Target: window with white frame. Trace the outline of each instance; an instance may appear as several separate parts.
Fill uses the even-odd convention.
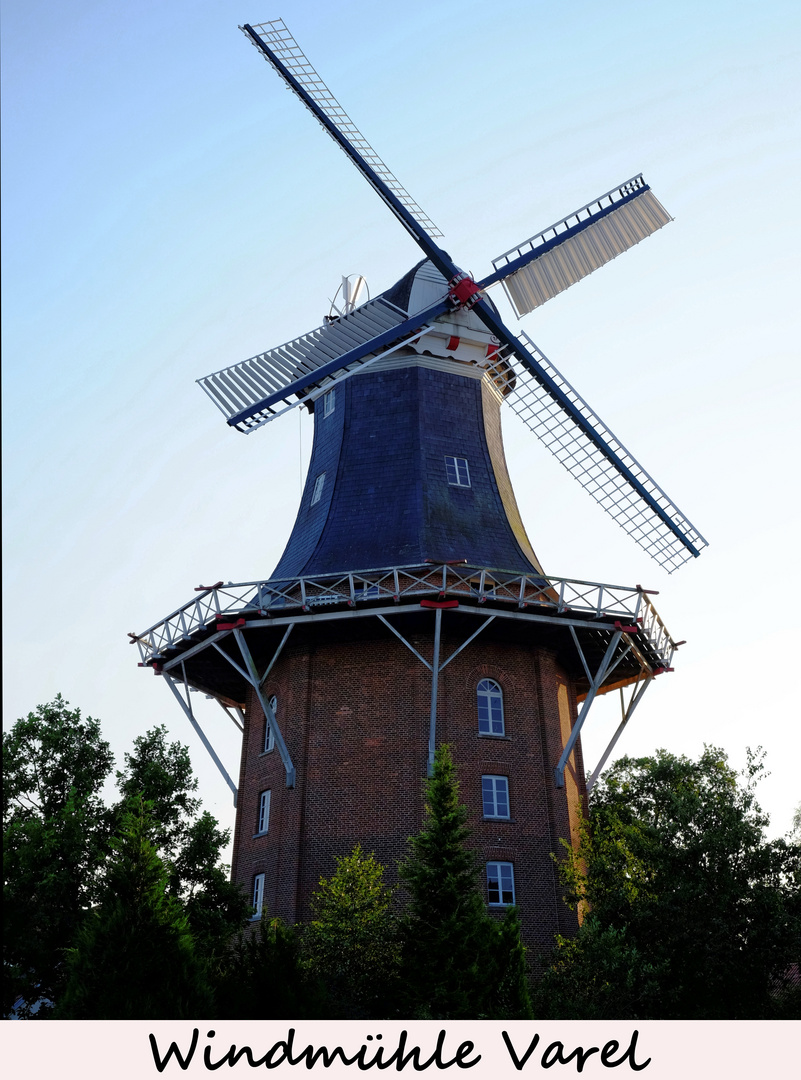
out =
[[[445,456],[446,474],[449,485],[456,486],[467,487],[471,487],[467,459],[461,457]]]
[[[252,919],[260,919],[262,913],[264,897],[265,874],[261,873],[254,876],[253,883],[253,906]]]
[[[506,819],[510,818],[509,802],[508,777],[493,775],[482,775],[482,790],[483,814],[485,818]]]
[[[323,472],[317,476],[314,487],[311,500],[311,505],[315,504],[320,500],[322,493],[326,474]]]
[[[479,729],[479,734],[492,735],[505,735],[503,700],[502,690],[498,683],[489,679],[481,679],[477,687],[477,698]]]
[[[265,719],[265,726],[263,752],[266,753],[273,750],[275,745],[275,740],[273,727],[269,714]],[[278,700],[274,695],[269,698],[269,706],[274,718],[277,714]]]
[[[324,417],[327,417],[333,413],[335,408],[335,400],[336,392],[334,388],[324,395],[323,400],[323,413]]]
[[[271,791],[267,790],[260,793],[257,826],[257,835],[261,835],[267,833],[269,828],[269,822]]]
[[[508,862],[488,862],[486,866],[487,880],[487,893],[489,906],[509,906],[515,904],[515,897],[513,864]]]

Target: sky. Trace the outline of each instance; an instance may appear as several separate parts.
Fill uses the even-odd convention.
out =
[[[190,748],[206,808],[232,826],[231,794],[160,678],[140,669],[126,633],[147,628],[193,597],[198,583],[263,579],[277,563],[294,521],[312,437],[311,420],[300,409],[246,437],[230,429],[193,380],[319,326],[343,274],[364,273],[374,296],[403,275],[420,257],[416,245],[236,27],[282,16],[317,70],[372,145],[440,229],[454,261],[480,277],[491,271],[491,259],[640,171],[675,221],[519,323],[710,542],[701,557],[669,576],[613,524],[507,409],[504,415],[506,453],[522,516],[539,559],[552,575],[657,589],[656,606],[680,648],[673,672],[655,679],[616,750],[635,756],[666,749],[696,757],[706,743],[724,748],[737,769],[746,763],[746,747],[764,746],[769,775],[759,790],[775,836],[787,832],[800,797],[799,626],[798,340],[799,6],[791,2],[545,3],[538,0],[408,0],[403,5],[299,0],[271,9],[210,0],[142,0],[134,7],[103,1],[3,0],[4,722],[8,724],[58,694],[101,722],[120,765],[135,736],[162,722]],[[596,702],[583,731],[585,762],[592,769],[618,723],[615,699]],[[215,705],[205,727],[233,776],[239,775],[236,731]],[[518,321],[497,289],[492,295],[512,329]]]

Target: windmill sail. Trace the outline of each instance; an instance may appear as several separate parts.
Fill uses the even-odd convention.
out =
[[[482,282],[482,287],[501,279],[509,298],[520,318],[649,236],[672,220],[640,174],[492,261],[497,272]]]
[[[312,66],[282,20],[278,19],[254,26],[246,25],[240,28],[321,122],[321,118],[306,99],[306,94],[334,128],[334,132],[323,122],[324,129],[341,145],[335,133],[340,133],[368,167],[364,175],[372,183],[370,171],[382,181],[398,201],[430,237],[441,237],[442,234],[400,183],[367,141]]]
[[[708,544],[704,538],[570,384],[527,336],[523,333],[517,340],[531,360],[553,380],[600,442],[615,454],[635,483],[642,487],[674,525],[673,530],[592,438],[564,409],[557,399],[511,351],[503,350],[503,356],[515,372],[514,385],[504,400],[580,484],[645,551],[670,573],[695,556]],[[676,535],[676,529],[684,535],[684,541]]]
[[[406,313],[379,296],[350,313],[282,345],[197,380],[199,384],[222,412],[230,424],[247,433],[280,415],[286,408],[275,410],[273,404],[287,401],[291,396],[322,386],[333,375],[360,365],[376,352],[407,332],[419,329],[427,320],[424,312],[410,328]]]

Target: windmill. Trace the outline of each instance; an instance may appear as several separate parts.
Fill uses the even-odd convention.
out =
[[[505,381],[508,404],[569,472],[640,546],[669,572],[700,553],[707,541],[526,334],[511,334],[484,293],[500,281],[518,315],[522,317],[667,224],[672,220],[639,174],[493,260],[494,271],[477,282],[458,267],[436,241],[442,235],[372,149],[318,75],[280,19],[253,27],[247,23],[242,30],[370,183],[445,281],[440,295],[427,309],[406,313],[379,301],[336,328],[322,329],[198,380],[232,426],[248,434],[300,403],[307,395],[326,390],[366,364],[373,363],[410,335],[424,335],[459,310],[472,310],[491,336],[498,379]],[[381,314],[375,323],[368,316]]]
[[[195,598],[131,640],[139,646],[142,665],[161,675],[226,778],[238,808],[232,873],[252,890],[255,914],[264,906],[290,920],[306,917],[310,892],[357,841],[391,867],[420,823],[419,777],[431,770],[438,742],[453,742],[486,868],[487,902],[493,909],[517,902],[527,945],[547,950],[554,932],[573,929],[575,917],[562,906],[551,855],[562,836],[578,837],[578,809],[648,687],[671,666],[676,647],[645,590],[549,576],[538,561],[523,525],[506,468],[500,429],[500,405],[507,404],[612,518],[669,572],[701,553],[706,540],[528,337],[508,331],[486,291],[499,283],[521,317],[670,222],[670,217],[639,174],[493,260],[493,272],[475,281],[436,243],[441,234],[375,153],[309,63],[281,20],[241,29],[346,154],[420,247],[423,259],[392,287],[362,303],[362,279],[345,279],[322,327],[198,380],[233,428],[247,435],[302,404],[314,414],[315,433],[309,472],[294,528],[276,570],[264,580],[197,587]],[[219,702],[242,735],[241,778],[235,784],[216,754],[193,706],[197,691]],[[587,782],[579,736],[595,697],[620,692],[621,723]]]

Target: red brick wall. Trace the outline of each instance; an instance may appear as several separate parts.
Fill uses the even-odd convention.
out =
[[[288,790],[278,750],[263,754],[264,720],[257,699],[248,701],[239,788],[233,873],[249,889],[255,873],[265,872],[265,908],[291,922],[309,918],[308,900],[320,879],[334,873],[334,855],[346,854],[359,842],[385,866],[388,883],[396,882],[396,864],[407,852],[407,838],[420,830],[423,818],[423,784],[426,770],[432,674],[399,640],[338,641],[331,623],[313,644],[286,648],[265,684],[266,695],[278,697],[278,721],[297,772],[296,787]],[[559,838],[571,836],[569,802],[584,796],[584,783],[580,744],[565,788],[556,790],[552,772],[564,745],[559,712],[559,683],[567,687],[570,710],[575,717],[574,690],[551,652],[522,642],[494,641],[482,634],[446,667],[439,679],[437,744],[451,743],[480,859],[513,862],[516,893],[525,942],[534,953],[549,949],[555,932],[569,932],[577,927],[575,914],[564,906],[551,852],[560,852]],[[503,689],[506,733],[503,737],[479,736],[475,686],[485,676],[496,681]],[[481,774],[508,775],[511,821],[482,819]],[[269,832],[256,837],[259,794],[268,787],[272,792]],[[427,660],[432,654],[433,633],[409,636],[412,644]],[[469,635],[450,638],[443,618],[443,660]]]

